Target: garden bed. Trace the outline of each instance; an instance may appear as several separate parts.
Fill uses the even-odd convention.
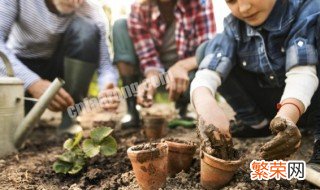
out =
[[[50,119],[50,122],[46,122],[37,127],[28,140],[25,147],[21,150],[19,154],[13,155],[6,158],[0,159],[0,189],[131,189],[139,189],[135,179],[129,159],[126,152],[130,146],[149,142],[140,131],[129,134],[127,132],[116,130],[115,133],[118,143],[118,154],[107,158],[99,156],[90,161],[89,166],[76,176],[57,174],[52,170],[52,164],[56,160],[56,156],[62,153],[62,145],[65,138],[58,138],[56,135],[56,128],[53,124],[49,124],[55,119]],[[250,181],[249,161],[247,161],[244,167],[240,168],[230,183],[225,189],[305,189],[316,188],[304,181],[290,181],[282,180],[278,181],[274,180],[268,181]],[[167,184],[165,189],[201,189],[200,182],[200,171],[199,150],[197,150],[193,162],[191,169],[188,173],[182,172],[173,177],[167,179]],[[234,147],[247,155],[249,159],[258,159],[257,155],[261,146],[269,138],[257,138],[259,139],[234,140]],[[179,128],[168,130],[168,137],[183,139],[189,141],[191,140],[198,144],[199,142],[194,129]],[[312,135],[304,135],[301,148],[294,156],[295,159],[303,159],[307,161],[312,152]]]

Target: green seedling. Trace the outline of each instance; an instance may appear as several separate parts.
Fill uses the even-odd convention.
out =
[[[90,138],[84,140],[81,132],[75,135],[74,139],[69,139],[64,142],[63,148],[67,151],[57,157],[57,161],[53,165],[53,169],[56,173],[71,174],[76,174],[80,172],[85,166],[90,158],[92,158],[100,153],[105,156],[109,156],[114,155],[117,151],[117,144],[115,139],[111,136],[110,136],[113,130],[108,127],[100,127],[93,130],[90,134]],[[82,144],[82,146],[79,145]]]
[[[94,157],[100,153],[104,155],[105,156],[110,156],[116,153],[117,149],[117,145],[116,140],[112,137],[109,135],[114,131],[110,128],[101,127],[103,128],[98,128],[92,131],[90,134],[91,139],[87,139],[83,141],[82,147],[85,154],[90,158]]]

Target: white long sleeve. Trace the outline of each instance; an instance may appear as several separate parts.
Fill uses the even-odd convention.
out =
[[[195,77],[191,84],[190,91],[190,101],[193,106],[193,93],[197,88],[201,87],[205,87],[209,89],[213,96],[214,96],[217,90],[217,89],[221,84],[221,78],[217,72],[208,69],[198,70]]]
[[[316,66],[312,65],[308,65],[306,66],[298,66],[291,69],[286,73],[286,77],[287,77],[285,81],[286,84],[284,92],[281,99],[281,102],[289,98],[293,98],[297,99],[302,102],[306,110],[310,104],[312,98],[314,94],[317,89],[319,82],[319,80],[317,76]]]

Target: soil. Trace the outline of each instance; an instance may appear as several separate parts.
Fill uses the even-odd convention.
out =
[[[233,160],[238,160],[240,159],[240,155],[239,151],[238,151],[232,147],[223,147],[219,146],[217,147],[213,147],[214,151],[211,155],[218,158],[225,160],[230,160],[235,161]]]
[[[203,151],[212,156],[218,158],[225,160],[239,160],[240,158],[240,153],[235,148],[234,150],[233,143],[231,137],[228,137],[220,132],[216,127],[211,124],[207,125],[203,122],[202,121],[198,123],[198,129],[205,129],[205,133],[209,139],[210,143],[204,142],[206,143],[202,143],[201,142]]]
[[[135,190],[139,189],[128,157],[126,152],[129,147],[143,143],[148,143],[142,132],[138,131],[134,132],[119,131],[117,124],[115,132],[118,144],[118,151],[116,155],[107,158],[99,156],[90,161],[89,165],[79,174],[75,176],[59,174],[55,174],[52,169],[52,165],[56,159],[56,156],[63,152],[62,147],[65,137],[58,137],[56,134],[56,127],[60,117],[50,113],[33,132],[27,141],[24,148],[20,150],[20,153],[0,159],[0,189],[46,189],[51,190],[106,189]],[[262,144],[271,139],[270,138],[242,139],[234,139],[234,148],[243,152],[247,155],[248,160],[245,165],[237,172],[231,182],[224,189],[288,189],[315,189],[316,187],[305,181],[297,181],[293,180],[289,181],[283,180],[278,181],[274,180],[266,181],[251,181],[249,165],[251,159],[259,159],[257,155]],[[182,172],[173,177],[168,177],[165,190],[198,189],[202,189],[200,185],[200,172],[199,149],[198,149],[189,172]],[[302,144],[300,149],[294,155],[291,159],[301,159],[307,161],[312,153],[313,137],[309,134],[305,134],[302,139]],[[199,144],[195,129],[178,128],[168,130],[167,137],[177,138],[189,141],[194,141]],[[93,115],[99,115],[103,118],[107,117],[110,113],[98,112],[88,117],[93,119]],[[84,123],[90,124],[87,117],[80,119],[85,129],[87,127]]]
[[[240,158],[240,153],[238,150],[234,149],[233,144],[231,141],[230,144],[224,143],[226,140],[222,135],[221,139],[212,141],[211,142],[212,148],[211,146],[212,151],[208,152],[207,150],[206,152],[215,157],[225,160],[239,160]]]
[[[193,146],[196,146],[196,143],[192,141],[188,141],[175,138],[164,138],[166,139],[162,139],[161,142],[163,142],[167,141],[179,143]]]
[[[145,150],[153,151],[157,149],[157,144],[155,143],[148,143],[146,144],[139,145],[132,147],[133,152],[134,151],[138,151]]]

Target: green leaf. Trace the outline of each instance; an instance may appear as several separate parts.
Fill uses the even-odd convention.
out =
[[[73,166],[73,164],[71,163],[69,163],[59,160],[57,161],[53,164],[53,170],[57,173],[61,173],[65,174],[68,173],[69,169],[70,171]]]
[[[77,145],[78,145],[82,138],[82,132],[78,132],[80,133],[77,133],[73,139],[70,138],[66,140],[63,146],[66,149],[70,151],[71,150]]]
[[[79,132],[75,135],[74,140],[73,147],[79,144],[81,140],[83,135],[82,132]]]
[[[99,144],[100,144],[102,140],[110,135],[113,131],[114,130],[109,127],[101,127],[94,129],[90,134],[90,136],[93,140],[95,142]]]
[[[79,156],[73,165],[72,169],[67,173],[71,174],[75,174],[81,171],[86,163],[85,158],[84,158],[80,156]]]
[[[112,137],[110,136],[103,140],[103,141],[101,145],[101,148],[100,149],[102,154],[106,156],[110,156],[115,154],[117,151],[117,143],[115,139]]]
[[[76,160],[74,165],[80,165],[84,166],[85,165],[87,160],[84,156],[85,155],[80,155],[82,156],[78,156]]]
[[[84,157],[85,155],[82,149],[80,148],[82,147],[77,147],[73,149],[72,152],[74,152],[77,156],[81,156]]]
[[[63,145],[63,148],[70,151],[73,147],[73,144],[74,140],[70,138],[66,140]]]
[[[63,154],[58,156],[58,159],[64,162],[70,163],[74,162],[76,155],[74,152],[70,151],[64,153]]]
[[[74,175],[72,174],[77,174],[79,172],[83,169],[83,166],[79,166],[81,165],[77,166],[75,166],[67,173]]]
[[[86,139],[83,143],[82,145],[84,153],[89,157],[91,158],[97,155],[98,153],[99,155],[100,147],[100,146],[94,143],[94,141],[90,139]]]

